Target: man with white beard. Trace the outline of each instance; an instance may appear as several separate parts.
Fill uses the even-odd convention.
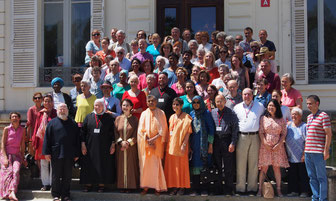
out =
[[[79,128],[74,120],[68,117],[68,109],[66,104],[62,103],[57,106],[57,117],[51,120],[47,125],[44,140],[42,153],[45,155],[46,160],[51,161],[52,167],[52,188],[51,193],[54,199],[52,200],[70,200],[70,187],[72,171],[73,164],[78,158],[80,154],[80,145]]]

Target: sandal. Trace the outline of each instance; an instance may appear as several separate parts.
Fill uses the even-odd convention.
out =
[[[86,192],[90,192],[92,187],[91,185],[85,185],[83,190],[81,191]]]
[[[143,191],[141,193],[141,195],[146,195],[148,191],[148,188],[147,188],[143,189]]]
[[[63,198],[63,201],[73,201],[69,198],[71,197],[67,197]]]
[[[155,194],[156,196],[160,196],[160,192],[155,190]]]
[[[105,187],[103,186],[98,186],[98,191],[96,192],[101,193],[103,193],[105,189]]]
[[[171,196],[178,194],[177,193],[177,189],[176,188],[172,190],[169,194]]]
[[[53,201],[61,201],[59,197],[55,197],[54,196]]]

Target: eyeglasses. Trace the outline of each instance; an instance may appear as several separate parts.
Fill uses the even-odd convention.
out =
[[[118,52],[116,53],[122,55],[124,53],[122,52]]]
[[[34,100],[41,99],[43,98],[41,97],[33,97]]]
[[[92,34],[92,36],[100,36],[100,33],[94,33],[96,34]]]

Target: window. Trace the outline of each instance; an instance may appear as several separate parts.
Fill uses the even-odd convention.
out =
[[[224,0],[166,0],[164,1],[157,1],[157,30],[160,35],[170,35],[171,28],[176,27],[180,28],[182,33],[184,28],[190,28],[194,35],[197,31],[208,31],[209,35],[215,30],[224,30]]]
[[[307,0],[307,7],[308,29],[308,45],[309,79],[309,83],[336,83],[336,40],[332,37],[336,31],[336,1],[332,0]]]
[[[44,24],[43,29],[44,40],[43,51],[44,55],[42,65],[44,67],[53,67],[57,66],[70,67],[78,67],[84,65],[85,51],[85,45],[90,39],[90,0],[44,0]]]

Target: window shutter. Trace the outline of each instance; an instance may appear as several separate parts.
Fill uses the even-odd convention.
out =
[[[308,52],[307,43],[307,19],[306,0],[292,0],[292,49],[293,47],[292,67],[295,80],[297,84],[308,84],[308,55],[307,50]]]
[[[11,3],[11,57],[10,66],[11,64],[12,87],[36,87],[37,81],[37,25],[37,0],[12,0]]]
[[[101,32],[101,37],[104,37],[104,0],[91,0],[91,32],[92,34],[92,30],[97,29]]]

